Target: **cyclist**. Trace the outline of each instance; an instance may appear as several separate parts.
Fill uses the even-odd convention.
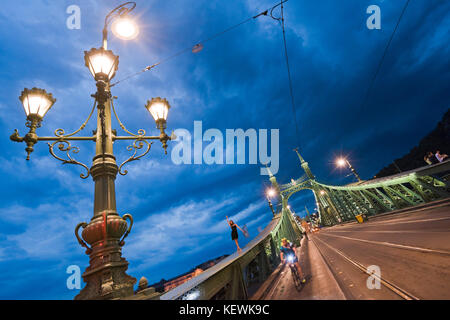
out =
[[[285,238],[284,237],[281,241],[280,253],[280,257],[283,263],[287,263],[287,258],[292,254],[294,258],[292,262],[288,263],[293,263],[297,269],[299,275],[301,279],[301,283],[304,284],[306,281],[298,261],[295,250],[295,245],[291,243]]]

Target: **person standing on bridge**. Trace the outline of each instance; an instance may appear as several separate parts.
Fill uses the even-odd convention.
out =
[[[437,150],[435,156],[438,160],[439,162],[443,162],[444,160],[448,159],[448,155],[446,154],[441,154],[439,150]]]
[[[233,222],[233,220],[228,220],[228,216],[226,216],[227,221],[231,229],[232,230],[231,235],[232,240],[234,240],[236,244],[238,253],[239,252],[242,251],[240,247],[239,248],[238,239],[238,235],[237,228],[239,228],[244,234],[244,232],[238,225]]]

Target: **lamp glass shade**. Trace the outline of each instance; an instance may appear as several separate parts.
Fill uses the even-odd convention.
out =
[[[139,33],[139,29],[136,23],[131,19],[127,17],[122,17],[115,19],[111,26],[111,29],[114,35],[121,39],[126,40],[131,40],[137,37]]]
[[[25,88],[22,92],[19,98],[22,103],[24,109],[27,117],[32,116],[37,116],[42,119],[48,111],[52,106],[56,100],[52,96],[52,94],[48,93],[43,89],[35,88],[29,89]]]
[[[95,80],[103,80],[110,81],[114,76],[118,68],[118,57],[113,54],[111,50],[106,50],[102,48],[99,49],[93,48],[89,51],[85,51],[85,64],[89,69]]]
[[[153,99],[149,101],[147,101],[146,107],[154,119],[157,123],[161,121],[165,122],[167,120],[168,112],[170,108],[170,106],[167,100],[166,99],[162,99],[159,97],[155,98],[151,98]]]

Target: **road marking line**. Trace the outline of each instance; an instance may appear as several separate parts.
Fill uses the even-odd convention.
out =
[[[430,249],[426,248],[416,247],[404,245],[387,242],[372,241],[370,240],[360,239],[342,236],[333,235],[325,233],[322,233],[322,235],[340,238],[348,239],[350,240],[363,242],[381,245],[393,247],[410,250],[424,252],[431,253],[435,253],[447,255],[450,255],[450,251],[438,250]]]
[[[380,222],[374,222],[370,224],[367,225],[381,225],[398,224],[415,223],[420,222],[435,221],[446,220],[450,220],[450,217],[443,217],[445,218],[440,218],[424,219],[408,221],[402,221],[400,220]]]
[[[408,221],[403,221],[407,219],[393,219],[386,221],[372,221],[366,222],[368,223],[364,225],[366,227],[382,225],[402,224],[413,223],[430,221],[449,220],[450,218],[450,217],[446,217],[442,218],[424,219]],[[333,227],[340,227],[344,229],[351,228],[355,227],[352,225],[345,225],[339,226],[341,225],[337,225],[332,227],[329,230],[334,229]],[[363,226],[362,225],[358,225],[361,226]]]
[[[341,232],[346,233],[350,232],[369,233],[413,233],[411,234],[420,233],[428,233],[426,234],[440,233],[449,234],[450,232],[450,230],[446,231],[419,231],[421,230],[414,231],[394,230],[377,231],[363,230],[353,230],[355,231],[349,230],[336,230],[330,231],[332,230],[327,230],[326,233],[330,233]]]
[[[348,257],[343,253],[337,249],[331,246],[322,240],[318,237],[316,237],[318,240],[340,255],[346,260],[352,264],[365,273],[377,279],[378,280],[385,286],[389,289],[397,294],[406,300],[418,300],[420,299],[411,294],[406,291],[407,290],[402,289],[393,283],[386,280],[379,276],[374,273],[372,273],[368,272],[366,267],[360,263],[353,260]]]

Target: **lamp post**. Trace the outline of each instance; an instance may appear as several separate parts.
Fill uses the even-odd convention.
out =
[[[336,165],[339,167],[344,167],[346,164],[348,167],[355,176],[357,178],[358,182],[360,182],[362,181],[360,177],[356,171],[350,163],[346,158],[338,158],[336,161]]]
[[[267,190],[265,194],[266,196],[266,198],[268,202],[268,204],[272,212],[274,217],[276,216],[274,215],[276,215],[274,210],[273,205],[270,199],[272,197],[276,194],[275,190],[270,188],[270,189]]]
[[[114,299],[132,295],[136,279],[126,274],[128,263],[122,255],[122,248],[133,224],[133,217],[129,214],[119,215],[116,208],[115,181],[117,174],[126,175],[127,171],[122,171],[122,167],[127,163],[138,160],[149,152],[152,144],[151,140],[160,140],[166,153],[167,141],[176,138],[173,134],[169,137],[165,132],[167,116],[170,106],[166,99],[154,98],[148,101],[145,107],[153,117],[160,132],[158,136],[147,136],[142,128],[135,134],[127,130],[120,120],[115,110],[110,89],[110,81],[114,76],[118,68],[119,57],[107,48],[107,27],[113,18],[121,19],[125,17],[129,20],[128,14],[136,5],[132,2],[127,2],[111,11],[105,20],[105,27],[103,31],[103,47],[85,51],[85,62],[96,82],[97,92],[92,95],[94,102],[90,115],[78,130],[67,135],[63,129],[55,129],[55,136],[41,137],[37,135],[36,130],[40,125],[45,115],[55,103],[55,99],[43,89],[24,89],[20,97],[27,117],[26,126],[31,129],[24,137],[20,136],[17,130],[10,137],[13,141],[26,143],[27,161],[33,151],[33,146],[40,141],[48,141],[49,151],[55,158],[65,163],[77,164],[85,168],[86,173],[79,175],[84,179],[91,175],[94,181],[94,213],[89,223],[81,222],[75,227],[75,235],[80,245],[86,248],[86,252],[90,257],[90,264],[82,275],[86,285],[74,299]],[[71,145],[71,141],[95,141],[95,154],[90,168],[77,160],[71,154],[78,152],[78,148]],[[126,149],[134,153],[118,167],[113,151],[113,142],[127,139],[134,142]],[[91,136],[75,136],[78,132],[82,131],[94,112],[97,107],[97,128]],[[120,126],[128,135],[118,136],[111,123],[111,109]],[[66,155],[61,156],[56,154],[55,145]],[[122,27],[116,26],[115,33]],[[82,228],[81,238],[79,234],[79,228]],[[142,150],[142,154],[136,155]]]

